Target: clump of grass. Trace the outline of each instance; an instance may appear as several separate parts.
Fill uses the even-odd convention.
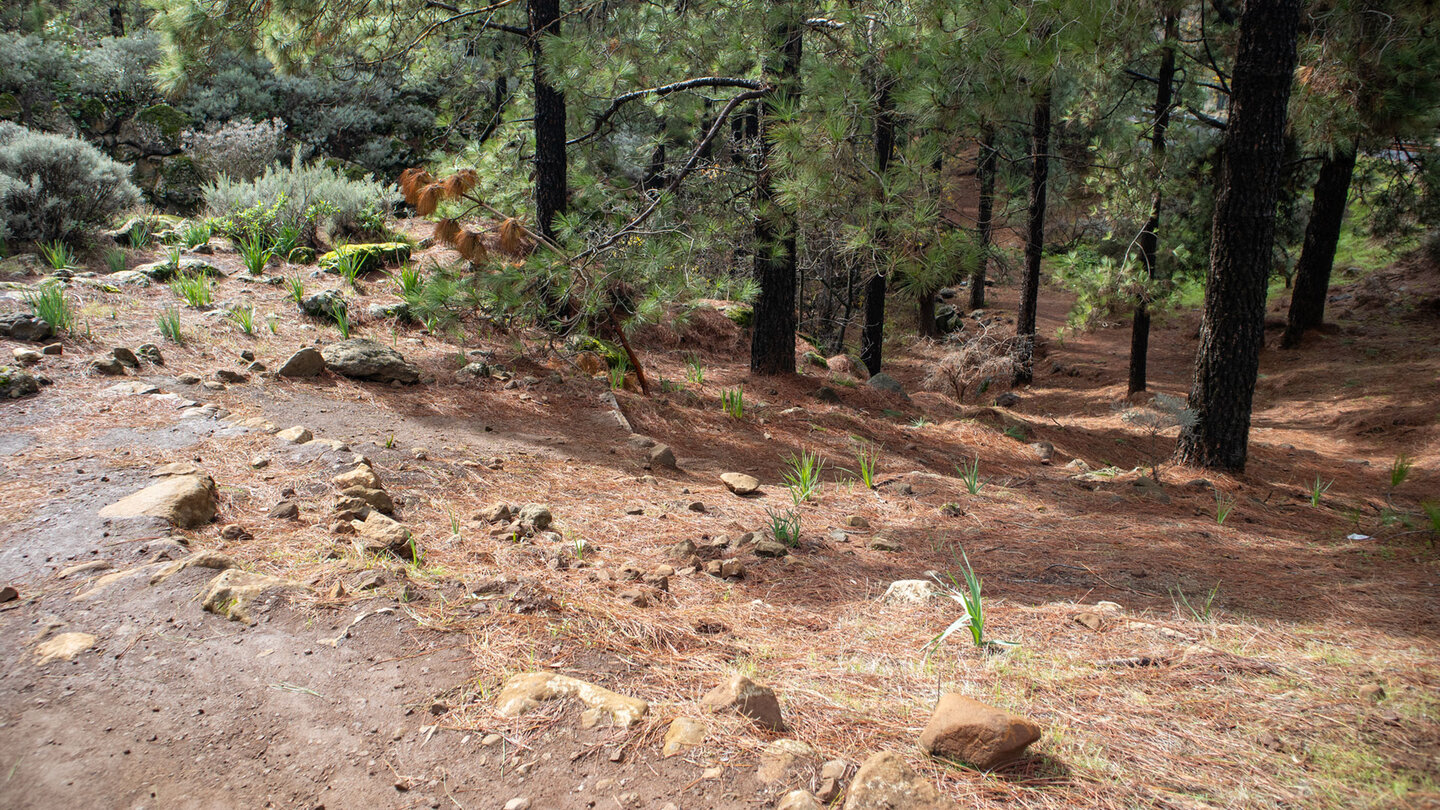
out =
[[[1176,613],[1183,619],[1187,618],[1195,622],[1206,623],[1213,621],[1214,617],[1212,606],[1219,592],[1219,582],[1208,593],[1202,601],[1192,602],[1179,587],[1171,588],[1171,594]]]
[[[731,417],[738,420],[744,418],[744,392],[742,387],[727,389],[721,391],[721,403],[723,411]]]
[[[932,577],[939,585],[941,594],[960,605],[963,614],[929,642],[925,649],[925,658],[930,657],[952,635],[964,628],[968,628],[975,646],[982,647],[986,644],[984,637],[985,618],[982,594],[982,582],[969,562],[963,547],[959,549],[961,557],[957,562],[961,570],[964,585],[950,572],[945,573],[946,581],[932,573]]]
[[[167,306],[157,317],[157,327],[162,336],[177,344],[184,344],[180,326],[180,310],[173,306]]]
[[[355,251],[342,251],[336,258],[335,266],[336,270],[349,285],[352,289],[359,290],[359,274],[365,263],[365,254]]]
[[[347,308],[342,306],[337,306],[332,309],[331,314],[338,330],[344,339],[349,339],[351,335],[351,326]]]
[[[250,304],[232,309],[227,316],[237,327],[241,332],[247,335],[253,335],[255,330],[254,309]]]
[[[1018,425],[1008,425],[1003,432],[1005,436],[1017,441],[1026,441],[1028,437],[1025,429]]]
[[[293,276],[285,279],[285,284],[287,292],[287,296],[298,305],[305,296],[306,288],[303,279],[297,276]]]
[[[170,284],[171,289],[192,308],[199,308],[209,305],[213,299],[213,285],[209,278],[203,275],[189,276],[182,275],[173,279]]]
[[[127,237],[131,247],[139,249],[148,247],[153,243],[154,233],[151,221],[145,217],[137,220],[130,230]]]
[[[238,241],[236,246],[243,264],[251,275],[261,275],[275,251],[270,247],[265,245],[260,235],[254,232]]]
[[[867,489],[875,489],[875,479],[879,457],[879,450],[872,444],[866,444],[857,451],[857,459],[858,477]]]
[[[275,239],[271,248],[271,252],[287,260],[299,245],[302,230],[297,226],[292,224],[281,225],[277,231]]]
[[[1407,479],[1413,466],[1413,458],[1402,452],[1392,463],[1390,470],[1390,488],[1395,489],[1404,483]]]
[[[208,243],[212,234],[211,226],[205,221],[189,221],[180,229],[180,237],[183,244],[188,248],[193,249]]]
[[[789,547],[795,547],[799,545],[802,518],[801,513],[796,509],[775,510],[767,508],[768,529],[773,539]]]
[[[977,495],[983,487],[979,474],[979,459],[977,455],[971,462],[961,462],[957,469],[968,493],[972,495]]]
[[[124,250],[117,248],[112,248],[106,252],[104,257],[108,273],[112,274],[125,271],[127,263],[127,256]]]
[[[424,278],[419,268],[406,263],[393,276],[397,289],[397,294],[408,303],[419,300],[424,290]]]
[[[49,242],[41,242],[37,244],[37,248],[40,252],[42,257],[48,266],[55,270],[66,270],[77,266],[77,258],[73,250],[61,240],[57,239]]]
[[[812,500],[819,488],[824,462],[818,454],[803,451],[798,455],[792,454],[786,459],[789,469],[782,474],[782,478],[790,492],[792,499],[796,505],[806,501]]]
[[[694,385],[703,385],[704,381],[704,368],[698,355],[692,352],[686,354],[685,358],[686,368],[686,377],[687,381]]]
[[[26,294],[25,300],[33,315],[49,324],[55,331],[73,332],[77,322],[75,311],[66,296],[63,287],[55,283],[48,283]]]
[[[1236,498],[1227,496],[1217,488],[1215,491],[1216,507],[1216,521],[1217,525],[1223,525],[1230,515],[1236,503]]]
[[[1432,501],[1424,501],[1419,505],[1428,522],[1431,534],[1436,537],[1440,537],[1440,502]]]
[[[1324,482],[1318,475],[1311,485],[1309,493],[1309,499],[1312,507],[1318,507],[1323,497],[1333,485],[1334,481]]]

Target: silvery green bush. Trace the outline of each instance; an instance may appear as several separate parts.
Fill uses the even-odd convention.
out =
[[[66,136],[37,132],[6,122],[0,122],[0,215],[4,220],[8,239],[23,241],[74,240],[88,229],[107,224],[118,214],[140,202],[139,192],[129,179],[129,170],[83,141]]]

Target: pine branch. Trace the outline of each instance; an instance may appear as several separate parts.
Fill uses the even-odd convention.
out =
[[[758,81],[735,78],[710,76],[686,80],[666,85],[635,91],[616,97],[605,110],[598,115],[591,130],[584,134],[568,141],[566,145],[576,145],[587,141],[597,136],[604,125],[627,103],[650,95],[663,96],[676,92],[702,87],[734,87],[758,90],[762,87]]]

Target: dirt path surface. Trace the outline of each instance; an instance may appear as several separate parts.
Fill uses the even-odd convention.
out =
[[[396,387],[327,373],[310,380],[275,379],[257,369],[221,386],[215,372],[245,370],[244,350],[272,370],[303,344],[335,344],[334,330],[296,315],[278,287],[227,276],[219,296],[278,314],[276,331],[242,336],[221,317],[186,311],[187,344],[160,343],[166,359],[112,378],[89,371],[89,360],[112,347],[155,341],[154,314],[174,297],[162,287],[116,292],[77,283],[93,331],[35,367],[53,382],[36,396],[0,404],[0,582],[18,593],[0,607],[0,807],[409,807],[674,808],[770,807],[792,788],[837,796],[870,754],[892,748],[951,802],[968,807],[1436,807],[1440,774],[1440,559],[1420,504],[1440,497],[1440,328],[1423,303],[1439,299],[1433,266],[1382,270],[1334,291],[1334,326],[1295,352],[1265,351],[1247,474],[1237,478],[1161,466],[1159,487],[1146,474],[1172,447],[1175,429],[1151,437],[1126,418],[1124,325],[1050,342],[1035,383],[1008,406],[961,402],[919,388],[943,346],[896,340],[886,355],[908,398],[811,365],[793,381],[752,380],[735,350],[744,338],[714,311],[638,336],[660,394],[613,393],[628,431],[609,404],[608,386],[534,343],[494,330],[463,342],[384,321],[357,321],[357,334],[394,346],[426,376],[424,384]],[[988,774],[937,762],[915,747],[939,693],[953,690],[1033,718],[1044,731],[1028,756]],[[901,604],[881,598],[892,582],[956,571],[961,548],[985,582],[987,635],[1018,646],[987,655],[954,636],[928,656],[925,645],[958,615],[945,597]],[[591,722],[576,700],[545,701],[519,717],[501,716],[500,690],[527,671],[567,675],[649,702],[637,722]],[[156,518],[101,517],[101,509],[175,475],[174,463],[214,479],[217,516],[187,529]],[[396,554],[360,552],[333,476],[371,466],[409,537]],[[801,542],[778,557],[760,553],[770,516],[792,508],[785,458],[804,449],[827,460],[815,498],[800,505]],[[737,672],[775,688],[786,730],[702,706],[701,696]],[[1156,392],[1184,395],[1194,340],[1193,316],[1157,324],[1150,363]],[[492,504],[548,506],[554,525],[519,529],[483,517]],[[204,599],[217,577],[275,577],[258,599]],[[699,721],[705,740],[664,757],[663,740],[676,717]],[[1053,290],[1042,299],[1041,334],[1056,334],[1069,302]],[[758,477],[760,492],[739,498],[718,479],[729,470]],[[744,386],[746,417],[725,415],[720,392]],[[875,489],[855,480],[859,452],[878,457]],[[957,465],[979,460],[980,489],[969,493]],[[1001,286],[989,318],[1007,319],[1014,291]],[[287,443],[276,430],[303,425],[320,441]],[[494,377],[456,376],[462,362],[486,361]],[[1391,466],[1402,453],[1414,466],[1392,487]],[[58,639],[79,644],[64,656],[40,663]],[[829,792],[823,763],[838,760],[843,775]],[[378,275],[359,302],[388,300]],[[654,441],[671,447],[677,466],[651,454]],[[1330,483],[1312,506],[1315,479]],[[271,513],[289,501],[299,517]]]

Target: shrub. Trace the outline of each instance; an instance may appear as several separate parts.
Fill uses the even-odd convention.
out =
[[[217,228],[230,236],[239,236],[258,227],[272,238],[285,226],[297,228],[313,243],[316,229],[323,229],[331,237],[371,234],[383,229],[383,222],[399,197],[392,187],[375,181],[369,177],[358,180],[348,179],[334,168],[318,163],[305,165],[296,152],[289,166],[273,166],[251,181],[236,180],[223,175],[204,187],[206,206],[210,214],[217,218]]]
[[[36,132],[10,123],[0,122],[0,213],[10,238],[23,241],[72,240],[90,228],[108,223],[115,215],[139,202],[139,192],[129,180],[126,168],[80,140],[63,136]]]
[[[1015,337],[1001,334],[993,325],[984,325],[980,331],[970,336],[958,335],[951,338],[956,346],[944,355],[925,378],[924,385],[927,389],[944,392],[953,396],[957,403],[962,403],[972,388],[982,394],[995,384],[1008,385],[1017,370],[1020,344]]]
[[[234,180],[248,181],[258,177],[280,157],[283,148],[286,124],[276,117],[268,121],[234,120],[217,127],[211,126],[204,131],[190,130],[183,137],[184,149],[212,178],[224,175]]]

